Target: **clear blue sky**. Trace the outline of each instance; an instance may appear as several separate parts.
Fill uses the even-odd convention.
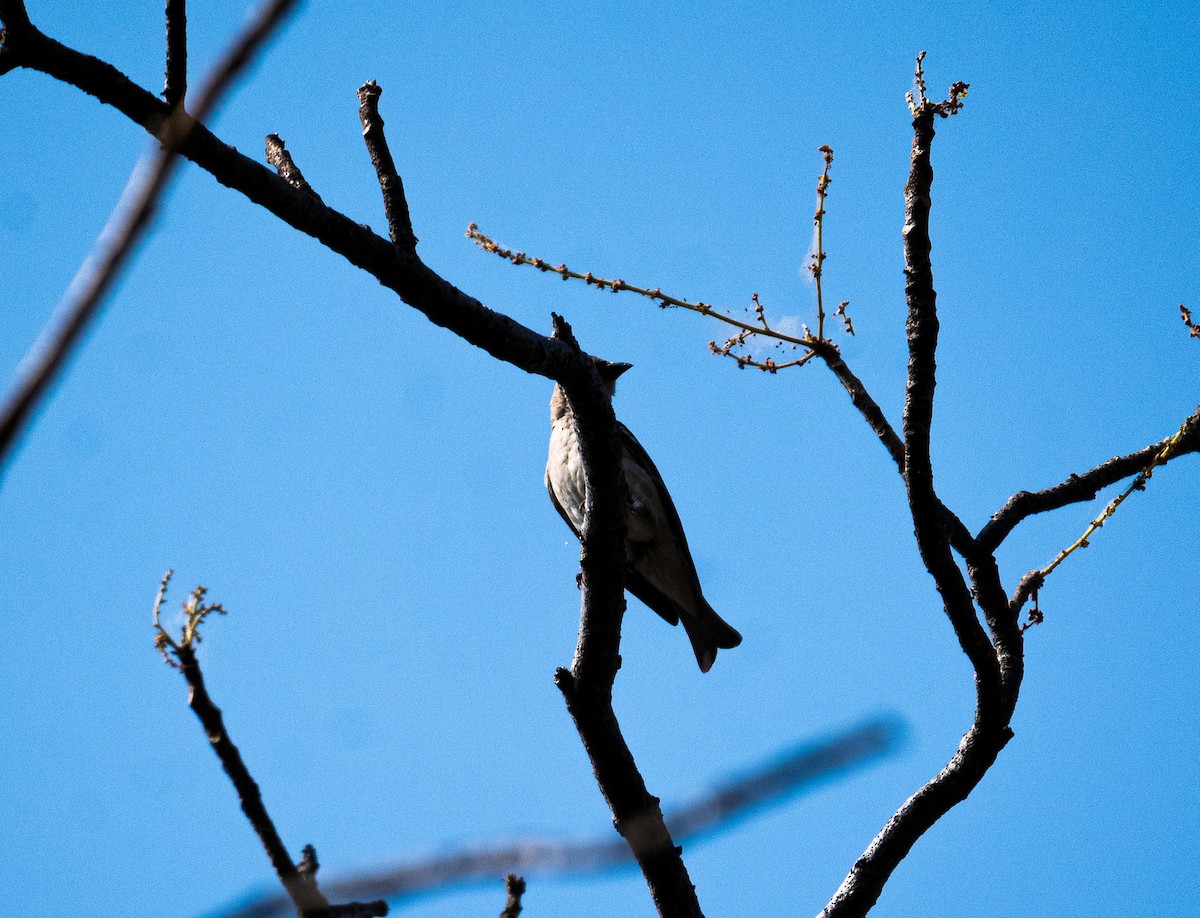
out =
[[[706,342],[723,334],[697,317],[562,282],[476,252],[462,233],[472,219],[505,244],[577,267],[736,308],[757,291],[774,316],[811,317],[814,291],[804,276],[821,143],[833,145],[826,297],[849,300],[857,332],[843,351],[895,422],[903,393],[902,193],[912,135],[904,100],[917,50],[926,49],[931,94],[962,78],[972,85],[963,115],[938,125],[932,230],[943,334],[934,432],[936,479],[944,498],[974,530],[1015,490],[1039,487],[1170,434],[1200,399],[1200,342],[1187,340],[1176,304],[1200,305],[1199,12],[1183,3],[648,3],[632,5],[308,4],[215,122],[221,137],[254,157],[277,131],[328,204],[386,230],[357,118],[356,86],[375,78],[426,261],[468,292],[539,330],[561,311],[590,352],[633,363],[615,403],[671,484],[710,601],[746,638],[702,677],[682,633],[631,601],[616,706],[651,789],[672,804],[792,743],[888,710],[909,722],[909,742],[895,758],[756,818],[686,853],[709,915],[815,914],[895,807],[948,760],[970,720],[972,678],[918,558],[896,468],[821,366],[768,378],[707,355]],[[199,581],[232,611],[208,627],[201,654],[212,690],[293,852],[313,841],[329,874],[465,842],[519,834],[590,836],[610,821],[551,675],[571,659],[577,622],[576,545],[542,491],[550,383],[499,364],[428,322],[361,273],[189,166],[149,241],[8,470],[0,492],[0,899],[13,914],[195,916],[270,880],[268,866],[184,701],[184,685],[151,648],[150,607],[162,571],[177,568],[176,600]],[[978,791],[923,839],[895,875],[875,913],[885,916],[1197,915],[1198,757],[1200,466],[1192,457],[1164,469],[1042,592],[1048,622],[1031,633],[1015,738]],[[9,377],[90,248],[148,140],[118,113],[41,75],[19,71],[0,80],[0,366]],[[94,6],[30,1],[32,18],[51,36],[109,60],[155,92],[162,86],[161,2]],[[650,915],[642,878],[629,872],[606,880],[531,883],[530,915]],[[1008,586],[1080,534],[1103,500],[1024,525],[1000,555]],[[193,3],[191,58],[198,73],[243,22],[247,3]],[[427,918],[498,913],[500,883],[410,907]]]

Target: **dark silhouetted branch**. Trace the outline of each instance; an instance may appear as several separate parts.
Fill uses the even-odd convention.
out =
[[[1021,491],[1013,495],[980,531],[976,538],[980,551],[995,551],[1019,523],[1030,516],[1095,499],[1100,490],[1140,473],[1168,448],[1179,434],[1173,435],[1127,455],[1112,458],[1081,474],[1073,474],[1057,485],[1035,492]],[[1200,407],[1185,423],[1183,435],[1170,455],[1161,464],[1181,455],[1200,452]]]
[[[298,914],[303,918],[365,918],[369,916],[385,916],[389,911],[385,902],[353,903],[347,906],[332,906],[318,888],[315,877],[317,869],[316,851],[307,845],[300,865],[293,862],[264,805],[260,790],[225,727],[222,714],[209,695],[194,648],[200,641],[199,627],[210,613],[225,614],[225,610],[218,604],[205,603],[205,587],[195,588],[183,606],[185,618],[182,634],[177,639],[165,630],[160,623],[160,613],[172,573],[168,571],[163,579],[154,604],[153,619],[156,646],[170,665],[181,672],[189,687],[188,703],[200,722],[207,738],[237,794],[244,814],[258,836],[270,861]]]
[[[523,878],[509,872],[505,878],[505,885],[507,898],[505,906],[499,918],[518,918],[522,910],[521,900],[526,890],[526,884]]]
[[[610,397],[604,390],[596,371],[586,384],[568,383],[562,385],[574,416],[586,482],[587,503],[581,535],[581,617],[577,647],[571,669],[560,668],[554,676],[591,762],[598,785],[612,813],[615,827],[628,843],[645,877],[657,910],[663,918],[697,918],[702,914],[687,869],[664,821],[658,799],[648,792],[612,708],[612,690],[620,663],[621,624],[626,606],[624,590],[626,485],[621,468],[621,449]],[[554,336],[570,347],[579,348],[566,321],[554,315]]]
[[[942,597],[944,609],[975,672],[976,706],[973,722],[947,766],[901,806],[861,856],[821,914],[825,918],[865,915],[875,904],[886,882],[913,845],[933,824],[974,789],[1012,735],[1008,725],[1021,673],[1020,667],[1006,670],[975,612],[972,588],[983,594],[979,599],[985,611],[996,612],[994,562],[989,558],[969,559],[970,588],[950,551],[955,532],[972,554],[977,553],[960,521],[938,499],[933,482],[930,441],[935,386],[938,321],[930,255],[929,219],[933,173],[930,158],[935,118],[957,113],[967,84],[955,83],[946,102],[933,103],[926,99],[921,63],[924,52],[918,58],[916,78],[921,101],[911,100],[914,133],[910,174],[905,189],[904,241],[909,358],[904,415],[904,473],[919,551]],[[1017,685],[1005,685],[1004,676],[1015,675]],[[1009,607],[1001,592],[1004,613]]]
[[[363,137],[380,185],[390,237],[393,243],[406,251],[414,251],[418,242],[413,229],[402,180],[397,170],[387,142],[384,130],[384,121],[378,110],[378,103],[382,90],[375,81],[368,81],[358,91],[360,120],[363,127]]]
[[[185,101],[187,85],[187,42],[186,19],[186,0],[166,0],[165,12],[166,30],[166,59],[163,98],[168,105],[173,107]]]
[[[837,734],[783,751],[759,766],[718,786],[694,802],[667,813],[664,819],[673,837],[680,842],[692,842],[723,832],[759,811],[834,780],[854,769],[896,752],[903,738],[903,726],[893,718],[879,718]],[[326,894],[341,899],[386,898],[394,902],[438,890],[448,890],[475,883],[490,882],[507,871],[518,872],[525,876],[558,877],[590,875],[636,865],[627,841],[607,834],[602,838],[579,841],[516,840],[465,849],[410,863],[342,878],[325,884]],[[279,918],[290,907],[287,898],[274,895],[219,912],[222,918]]]
[[[194,124],[180,144],[179,152],[225,185],[236,190],[294,228],[314,238],[372,276],[434,322],[495,357],[518,367],[563,383],[591,378],[591,358],[488,308],[445,280],[409,253],[330,207],[318,205],[313,198],[214,136],[203,124]],[[15,55],[10,64],[37,70],[78,88],[117,109],[161,140],[171,112],[165,103],[133,83],[128,77],[107,63],[72,50],[37,31],[27,20],[17,39],[4,47]],[[0,11],[15,4],[15,0],[0,0]]]

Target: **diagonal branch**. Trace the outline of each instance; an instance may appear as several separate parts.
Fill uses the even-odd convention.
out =
[[[976,539],[980,549],[991,552],[998,548],[1017,525],[1029,516],[1061,508],[1072,504],[1093,500],[1102,489],[1141,472],[1166,450],[1179,435],[1173,435],[1127,455],[1112,458],[1081,474],[1072,474],[1058,484],[1036,492],[1022,491],[1014,494],[980,531]],[[1183,433],[1167,460],[1184,454],[1200,452],[1200,406],[1185,423]]]
[[[605,836],[575,841],[520,839],[451,851],[437,856],[323,883],[326,894],[339,899],[387,898],[393,902],[478,882],[490,882],[497,876],[509,871],[546,877],[590,876],[634,865],[635,861],[626,840]],[[837,734],[784,751],[741,776],[720,785],[691,804],[666,813],[665,820],[676,842],[686,842],[722,831],[762,809],[792,797],[894,752],[903,738],[902,723],[887,717],[857,725]],[[270,896],[219,912],[224,918],[278,918],[286,913],[290,903],[284,896]]]
[[[311,197],[213,135],[203,124],[196,123],[178,145],[180,154],[299,231],[314,238],[372,276],[434,322],[504,362],[560,382],[590,379],[591,363],[578,352],[484,306],[428,268],[413,254],[404,252],[363,225],[326,206],[316,205]],[[111,65],[67,47],[40,32],[26,21],[14,40],[5,43],[6,64],[37,70],[79,89],[114,107],[162,141],[168,141],[169,108]],[[17,0],[0,0],[0,18],[14,31],[5,11],[24,9]]]
[[[199,627],[210,613],[225,614],[220,604],[205,603],[206,588],[196,587],[184,605],[185,623],[182,635],[177,640],[160,625],[160,613],[172,572],[168,571],[163,578],[154,604],[153,617],[155,644],[168,664],[180,671],[189,686],[188,704],[200,722],[208,741],[235,789],[244,814],[257,835],[299,918],[380,918],[388,914],[388,905],[382,901],[333,906],[319,888],[315,879],[318,866],[314,848],[306,846],[300,864],[294,863],[264,804],[260,790],[226,728],[221,711],[210,698],[194,648],[200,641]]]
[[[275,168],[279,176],[299,191],[309,195],[319,203],[323,203],[320,196],[307,181],[287,150],[284,142],[277,133],[267,134],[265,141],[266,161]]]
[[[170,110],[161,125],[161,137],[168,146],[158,149],[146,170],[136,170],[94,253],[80,269],[50,323],[22,364],[28,368],[16,382],[0,414],[0,470],[21,434],[95,316],[118,275],[148,230],[177,163],[176,145],[187,142],[197,125],[181,107]],[[282,22],[296,0],[275,0],[265,4],[245,30],[239,35],[209,77],[196,105],[196,121],[212,112],[252,58]],[[20,55],[32,55],[53,44],[31,25],[20,2],[5,0],[0,12],[6,25],[5,50]],[[26,66],[26,58],[18,57],[18,62]]]

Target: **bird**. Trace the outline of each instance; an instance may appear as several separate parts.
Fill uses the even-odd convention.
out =
[[[627,427],[617,422],[622,466],[628,490],[625,587],[630,593],[672,625],[683,624],[701,671],[709,672],[719,649],[735,648],[742,642],[741,634],[719,616],[704,597],[682,525],[670,494],[651,458]],[[551,430],[545,481],[553,506],[578,538],[584,524],[586,492],[583,465],[572,410],[561,386],[556,383],[550,402]],[[633,365],[599,360],[598,370],[607,395],[613,397],[616,380]]]

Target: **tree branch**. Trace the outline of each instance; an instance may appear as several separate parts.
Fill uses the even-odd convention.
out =
[[[378,103],[382,90],[375,81],[369,81],[358,90],[360,120],[363,126],[363,138],[380,184],[391,241],[404,251],[415,251],[418,240],[414,233],[402,180],[396,169],[384,132],[384,121],[378,110]]]
[[[166,0],[165,14],[166,24],[166,60],[163,98],[167,105],[173,107],[183,102],[186,96],[187,78],[186,0]]]
[[[1126,455],[1112,458],[1081,474],[1072,474],[1060,484],[1035,492],[1021,491],[1013,495],[980,531],[976,539],[980,550],[994,552],[1020,522],[1033,515],[1061,508],[1071,504],[1093,500],[1102,489],[1141,472],[1169,445],[1176,435],[1172,436]],[[1184,454],[1200,452],[1200,407],[1188,418],[1188,428],[1168,459]]]
[[[930,255],[929,219],[933,173],[930,161],[935,117],[956,113],[967,85],[955,83],[946,102],[932,103],[925,98],[921,68],[922,53],[918,58],[917,83],[921,93],[919,105],[912,100],[914,135],[909,178],[905,188],[906,212],[904,240],[909,358],[904,415],[904,474],[919,552],[942,597],[944,609],[975,672],[976,706],[973,722],[947,766],[905,802],[867,848],[821,914],[823,918],[864,915],[873,907],[889,877],[919,838],[950,809],[970,794],[1012,736],[1008,723],[1021,673],[1020,666],[1004,668],[976,615],[972,594],[951,553],[951,539],[963,540],[971,556],[977,552],[960,521],[938,500],[933,482],[930,441],[935,386],[938,321]],[[968,565],[988,622],[1010,631],[999,618],[995,589],[1000,582],[991,558],[968,558]],[[1005,675],[1015,676],[1016,685],[1005,686]],[[1004,614],[1009,606],[1000,591]]]
[[[522,910],[521,900],[526,890],[526,884],[523,878],[509,872],[505,878],[505,883],[507,898],[505,906],[499,918],[518,918]]]
[[[194,124],[186,137],[179,142],[179,153],[297,230],[312,237],[371,275],[433,321],[504,362],[563,383],[591,378],[591,362],[575,350],[535,332],[503,314],[492,311],[433,272],[416,257],[331,208],[317,204],[313,198],[220,140],[201,124]],[[37,70],[80,89],[115,108],[164,142],[170,108],[109,64],[73,50],[28,26],[11,45],[16,55],[14,65]],[[0,0],[0,10],[19,4],[14,0]]]
[[[637,864],[626,840],[606,834],[602,837],[573,841],[522,839],[451,851],[432,858],[351,876],[323,884],[327,895],[340,899],[384,898],[395,902],[443,889],[451,889],[475,882],[490,882],[505,872],[552,877],[585,876],[608,872]],[[739,777],[721,784],[692,803],[667,813],[664,819],[672,835],[678,842],[689,842],[723,831],[755,812],[788,799],[855,768],[895,752],[903,738],[902,724],[892,718],[882,718],[853,727],[844,732],[785,750]],[[290,906],[286,897],[272,895],[219,913],[226,918],[279,918]]]
[[[28,368],[13,386],[0,415],[0,471],[6,462],[19,437],[99,309],[117,277],[150,226],[177,162],[177,145],[187,142],[197,125],[181,106],[172,109],[150,97],[164,115],[158,129],[165,146],[156,151],[148,167],[135,171],[91,258],[81,267],[59,307],[22,365]],[[196,106],[196,121],[211,113],[258,50],[282,22],[296,0],[275,0],[265,4],[245,30],[237,37],[206,82]],[[22,67],[48,50],[51,57],[57,57],[56,46],[75,64],[81,57],[46,38],[30,24],[22,4],[13,0],[3,0],[0,16],[6,24],[5,45],[7,51],[10,41]],[[89,58],[99,73],[118,72]],[[168,8],[169,30],[173,20]]]
[[[309,184],[287,150],[284,141],[276,134],[272,133],[267,135],[265,139],[265,153],[267,162],[276,169],[277,174],[296,189],[312,197],[318,202],[323,203],[319,195]]]
[[[160,624],[160,611],[171,575],[169,570],[161,583],[154,608],[155,643],[167,662],[182,673],[189,687],[188,705],[196,715],[213,750],[237,793],[242,810],[257,835],[280,881],[301,918],[365,918],[388,915],[386,902],[353,903],[343,906],[332,906],[318,887],[316,881],[317,863],[315,849],[307,845],[301,862],[298,866],[293,862],[263,802],[260,790],[225,727],[222,713],[209,696],[194,647],[200,640],[198,627],[211,612],[224,613],[223,607],[204,603],[205,589],[197,586],[184,606],[186,621],[182,637],[176,641]]]
[[[657,910],[663,918],[698,918],[702,915],[687,869],[664,821],[658,799],[649,793],[621,731],[612,706],[612,689],[620,663],[620,627],[625,609],[624,580],[627,495],[615,415],[596,371],[588,384],[571,383],[562,385],[574,416],[583,464],[587,498],[581,541],[581,617],[577,648],[571,669],[560,668],[554,676],[591,762],[598,785],[612,813],[615,828],[628,843],[645,877]],[[568,324],[555,314],[555,338],[574,348],[579,348]]]

